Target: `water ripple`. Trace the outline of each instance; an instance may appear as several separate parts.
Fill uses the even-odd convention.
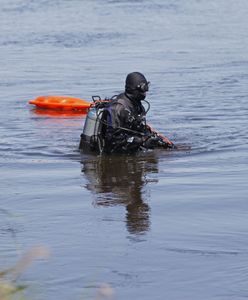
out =
[[[202,255],[207,256],[218,256],[229,255],[233,256],[243,254],[247,255],[248,252],[235,251],[219,250],[211,250],[195,249],[177,248],[165,248],[166,251],[179,253],[182,254]]]
[[[12,37],[6,40],[0,40],[0,46],[9,46],[28,47],[32,47],[36,45],[44,45],[56,47],[75,48],[80,48],[84,46],[95,45],[98,43],[110,43],[124,37],[119,34],[120,33],[115,32],[95,33],[88,33],[82,32],[76,33],[67,32],[63,33],[56,33],[52,34],[42,33],[37,35],[37,33],[25,36],[20,36]]]

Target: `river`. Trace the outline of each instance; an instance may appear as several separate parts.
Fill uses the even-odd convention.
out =
[[[50,259],[35,261],[21,276],[18,282],[29,285],[25,292],[28,299],[48,300],[95,299],[99,286],[106,283],[113,291],[115,299],[170,300],[235,300],[248,298],[248,184],[248,100],[248,41],[247,28],[248,2],[244,0],[132,0],[2,0],[0,15],[0,52],[1,58],[0,81],[1,92],[0,131],[0,199],[0,269],[8,268],[20,259],[21,255],[36,245],[43,245],[50,249]],[[108,157],[80,153],[77,148],[86,116],[53,115],[35,110],[27,101],[41,95],[70,95],[91,101],[91,95],[109,97],[123,90],[126,75],[133,71],[141,71],[151,83],[148,99],[151,105],[147,118],[152,126],[167,136],[175,143],[189,146],[191,151],[154,151],[134,156],[117,155]]]

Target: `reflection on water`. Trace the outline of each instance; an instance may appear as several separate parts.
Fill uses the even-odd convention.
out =
[[[34,109],[30,110],[30,113],[35,116],[42,116],[54,118],[60,118],[69,117],[73,118],[86,116],[87,112],[87,109],[86,109],[82,111],[64,110],[55,109],[51,109],[33,108]]]
[[[99,156],[82,158],[82,171],[89,182],[86,187],[95,195],[94,205],[98,207],[106,207],[118,205],[122,205],[126,207],[126,222],[127,230],[132,234],[142,234],[148,231],[150,227],[150,208],[148,204],[149,196],[149,189],[147,184],[158,180],[152,178],[151,175],[158,172],[158,161],[154,152],[144,154],[135,156],[115,155],[117,156]]]

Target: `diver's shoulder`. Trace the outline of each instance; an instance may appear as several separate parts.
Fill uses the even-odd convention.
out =
[[[120,93],[120,94],[115,97],[117,98],[115,98],[117,103],[122,104],[128,105],[126,104],[132,101],[130,101],[130,100],[125,93],[126,92],[124,92]]]

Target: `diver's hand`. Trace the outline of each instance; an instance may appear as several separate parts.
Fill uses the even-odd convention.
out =
[[[169,150],[177,149],[176,145],[171,142],[168,142],[163,139],[162,140],[161,136],[158,142],[158,147],[161,147],[165,149],[171,149]]]
[[[143,142],[143,146],[148,149],[153,149],[158,146],[159,146],[160,138],[156,136],[151,135],[151,136],[146,137]]]
[[[151,135],[147,137],[146,138],[143,143],[143,146],[148,149],[160,148],[169,149],[176,149],[176,147],[172,142],[170,143],[167,142],[159,136],[155,135]]]
[[[161,147],[168,149],[173,150],[177,149],[177,146],[171,142],[171,143],[164,142],[164,145]]]

